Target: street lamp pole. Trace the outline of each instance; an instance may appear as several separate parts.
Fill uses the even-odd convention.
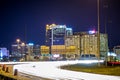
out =
[[[20,44],[19,46],[20,40],[21,39],[16,39],[17,45],[19,50],[19,48]]]
[[[21,44],[21,57],[24,57],[25,55],[25,43],[23,41]]]
[[[98,21],[97,19],[98,31],[97,35],[98,33],[98,39],[97,37],[98,41],[97,39],[98,51],[97,49],[98,53],[98,60],[100,60],[100,22],[99,9],[99,0],[97,0],[97,15]],[[98,65],[100,65],[99,62]]]
[[[17,45],[17,54],[20,54],[20,44],[21,40],[20,39],[16,39]]]

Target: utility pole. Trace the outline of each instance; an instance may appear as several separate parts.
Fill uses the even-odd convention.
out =
[[[98,57],[98,61],[100,61],[100,22],[99,9],[99,0],[97,0],[97,17],[98,21],[97,19],[98,29],[97,36],[98,36],[97,40],[98,50],[97,48]],[[100,62],[98,62],[98,66],[100,66]]]
[[[107,60],[108,62],[107,58],[108,60],[108,54],[107,56],[108,50],[108,46],[107,48],[108,44],[108,40],[107,42],[108,37],[107,32],[107,11],[106,11],[108,7],[108,4],[106,4],[104,5],[105,13],[105,25],[104,23],[105,28],[106,40],[105,46],[106,50],[105,59],[105,64],[107,67]]]

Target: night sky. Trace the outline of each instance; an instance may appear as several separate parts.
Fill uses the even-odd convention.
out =
[[[10,48],[11,46],[11,44],[15,43],[16,39],[16,38],[20,38],[23,41],[27,42],[32,42],[36,44],[43,45],[45,44],[45,28],[46,24],[51,24],[53,23],[58,24],[65,25],[72,28],[74,32],[86,31],[94,29],[97,30],[97,0],[0,0],[0,47],[5,47]],[[103,33],[105,32],[105,21],[106,23],[106,30],[108,34],[109,40],[109,47],[112,48],[116,45],[120,45],[120,7],[119,9],[120,0],[100,0],[100,32]]]

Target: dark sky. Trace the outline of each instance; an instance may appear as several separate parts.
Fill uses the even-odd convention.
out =
[[[91,29],[96,29],[97,31],[97,0],[0,0],[0,43],[0,47],[6,47],[8,48],[15,42],[16,38],[20,38],[23,41],[29,42],[33,42],[36,44],[44,45],[45,43],[45,25],[48,24],[52,24],[52,23],[65,25],[72,28],[74,32],[87,31]],[[116,45],[120,45],[120,7],[119,9],[120,0],[100,0],[100,32],[105,32],[105,15],[106,17],[106,26],[109,39],[109,45],[111,48]],[[25,36],[26,34],[26,38]]]

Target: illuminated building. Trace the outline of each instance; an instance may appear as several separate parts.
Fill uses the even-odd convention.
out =
[[[29,60],[27,61],[32,60],[33,60],[35,56],[39,56],[40,54],[40,45],[35,45],[32,43],[24,44],[26,43],[20,43],[19,45],[17,44],[13,44],[12,47],[12,52],[11,57],[15,59],[16,57],[18,61],[20,59]]]
[[[33,53],[35,56],[39,56],[40,54],[40,45],[34,45],[33,48]]]
[[[19,48],[17,44],[10,45],[12,46],[12,51],[11,55],[15,57],[20,57],[25,54],[26,50],[26,46],[24,45],[25,46],[21,45],[23,44],[19,45]]]
[[[26,43],[27,52],[26,52],[27,54],[26,59],[27,57],[27,61],[32,60],[34,59],[33,48],[34,44],[32,43],[28,43],[27,45]]]
[[[72,35],[65,38],[66,54],[70,56],[71,55],[72,56],[76,56],[74,55],[79,56],[80,54],[80,36],[78,35]]]
[[[75,32],[74,35],[73,35],[66,37],[65,41],[65,45],[68,46],[75,46],[76,48],[75,49],[75,53],[77,54],[81,54],[79,55],[84,54],[94,54],[98,57],[99,54],[97,54],[97,48],[98,50],[97,46],[98,48],[97,41],[97,32],[93,31],[88,31],[90,32]],[[107,52],[108,52],[108,41],[107,34],[104,34],[100,33],[100,55],[101,57],[105,57]]]
[[[20,57],[21,52],[20,47],[18,50],[18,45],[16,44],[11,45],[12,47],[12,51],[11,56],[16,57]]]
[[[115,54],[116,53],[118,55],[120,55],[120,46],[114,46],[113,50]]]
[[[52,54],[65,54],[66,53],[65,50],[65,45],[53,45],[52,44],[51,49]]]
[[[26,51],[26,44],[19,39],[16,39],[16,42],[10,46],[12,47],[11,57],[20,57],[21,58],[25,55]]]
[[[73,33],[71,28],[67,28],[66,25],[59,25],[54,24],[50,25],[46,25],[46,44],[47,46],[56,45],[63,45],[65,44],[64,40],[66,35],[67,36],[74,34]]]
[[[40,47],[40,51],[41,55],[45,55],[43,56],[48,55],[49,55],[49,46],[43,45],[41,46]]]
[[[7,48],[0,48],[0,60],[1,60],[6,57],[7,58],[9,58],[9,50],[8,52]]]
[[[46,25],[46,47],[47,45],[50,49],[48,50],[53,54],[57,54],[78,55],[78,56],[84,54],[93,54],[97,56],[95,57],[105,57],[108,51],[108,41],[107,34],[100,33],[100,54],[98,54],[98,39],[97,32],[94,30],[86,32],[75,32],[74,35],[71,28],[68,28],[64,25],[57,25],[53,24],[51,25]]]
[[[41,46],[41,54],[45,55],[52,54],[53,55],[66,54],[66,51],[65,48],[66,50],[65,45],[65,37],[68,36],[73,35],[73,33],[72,28],[67,28],[67,26],[65,25],[59,25],[54,24],[50,25],[46,25],[46,46]]]

